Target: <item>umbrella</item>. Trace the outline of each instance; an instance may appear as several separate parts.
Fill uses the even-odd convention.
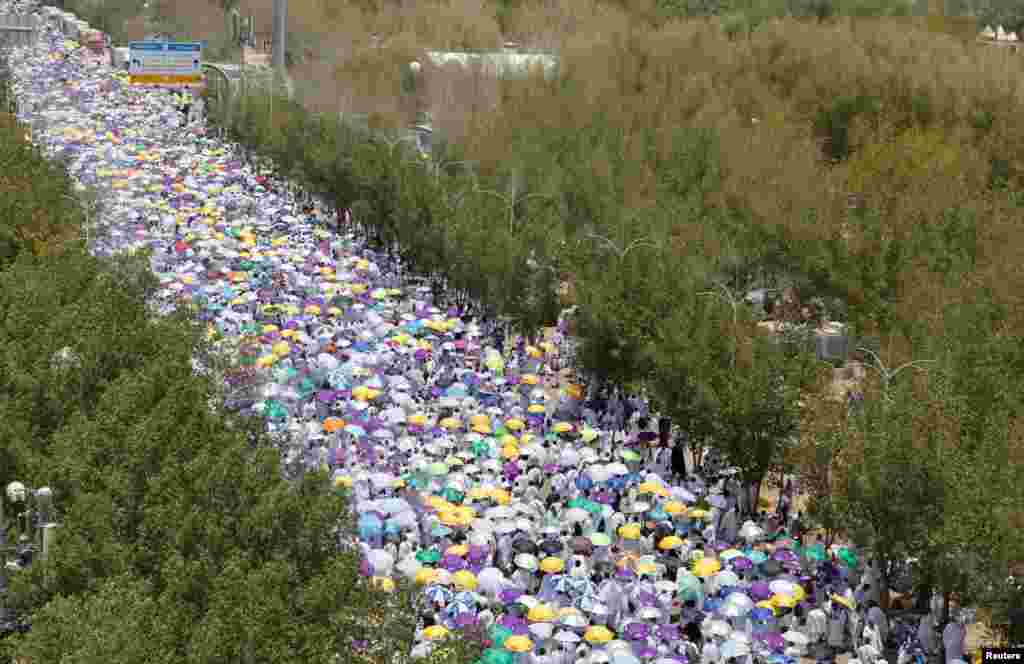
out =
[[[437,641],[446,638],[450,633],[448,629],[440,625],[433,625],[423,630],[423,634],[426,639],[430,641]]]
[[[651,633],[651,627],[649,624],[642,622],[631,622],[625,626],[623,633],[626,638],[632,641],[639,641],[647,639]]]
[[[585,633],[583,639],[590,643],[599,643],[597,644],[607,643],[614,638],[614,634],[607,628],[601,625],[596,625],[590,627]]]
[[[792,630],[789,630],[782,635],[786,642],[792,643],[797,646],[806,646],[809,642],[809,638],[804,634],[800,632]]]
[[[538,568],[538,561],[534,555],[527,553],[521,553],[515,557],[514,561],[517,566],[528,571],[536,571]]]
[[[531,651],[534,645],[530,639],[524,636],[515,635],[506,639],[503,648],[512,652],[521,653]]]

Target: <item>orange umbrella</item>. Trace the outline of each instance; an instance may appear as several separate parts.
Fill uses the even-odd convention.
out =
[[[331,433],[338,431],[344,428],[346,424],[342,419],[335,417],[328,417],[323,423],[323,428],[326,432]]]

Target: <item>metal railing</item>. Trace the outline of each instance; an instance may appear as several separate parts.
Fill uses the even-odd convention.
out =
[[[40,19],[34,16],[0,14],[0,48],[6,48],[30,46],[36,42],[41,25]]]

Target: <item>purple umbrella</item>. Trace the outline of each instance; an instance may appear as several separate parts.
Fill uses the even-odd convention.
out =
[[[521,590],[513,588],[508,588],[501,591],[498,598],[503,604],[510,604],[524,594]]]
[[[637,594],[638,603],[644,607],[657,606],[657,597],[653,593],[642,591]]]
[[[746,571],[752,569],[753,565],[752,561],[750,559],[743,557],[738,557],[729,561],[729,565],[736,571]]]
[[[756,582],[751,585],[749,592],[750,596],[757,600],[768,600],[773,594],[767,582]]]
[[[450,555],[445,555],[441,561],[441,567],[450,572],[455,572],[463,570],[467,567],[467,562],[458,556]]]
[[[637,440],[641,442],[647,442],[655,440],[659,437],[656,433],[648,431],[638,433]]]
[[[636,656],[643,659],[652,659],[658,655],[657,649],[649,645],[644,645],[635,651]]]
[[[541,468],[545,474],[553,474],[559,472],[560,468],[557,464],[546,464]]]
[[[604,490],[597,493],[594,498],[594,501],[601,504],[611,504],[614,500],[613,494]]]
[[[473,626],[477,623],[477,617],[471,613],[460,613],[455,619],[455,625],[460,628],[465,628]]]
[[[333,390],[319,390],[316,395],[317,400],[321,402],[328,403],[336,400],[336,392]]]
[[[471,545],[468,552],[468,558],[470,561],[477,562],[484,560],[486,558],[488,551],[485,547],[477,545]]]
[[[779,549],[773,553],[772,558],[777,561],[782,563],[798,561],[798,558],[794,552],[788,549]]]
[[[629,569],[624,567],[620,567],[616,572],[616,576],[621,579],[634,579],[635,575],[633,571]]]
[[[783,651],[786,645],[785,640],[779,632],[763,632],[755,635],[758,640],[760,640],[771,649],[777,651]]]
[[[657,636],[664,641],[673,642],[679,640],[681,637],[679,631],[678,625],[672,624],[661,624],[656,627],[655,631]]]
[[[633,641],[638,641],[647,639],[651,633],[651,626],[642,622],[630,622],[625,628],[623,632],[626,638]]]

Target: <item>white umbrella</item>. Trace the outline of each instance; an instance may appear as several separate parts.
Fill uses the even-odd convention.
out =
[[[394,566],[394,559],[390,553],[382,549],[374,549],[367,553],[367,560],[373,568],[374,572],[377,576],[389,576]]]
[[[577,507],[566,510],[561,516],[569,523],[585,522],[590,519],[590,515],[587,511]]]
[[[495,595],[501,591],[503,585],[507,583],[505,576],[500,570],[494,567],[488,567],[483,569],[477,574],[478,586],[482,591]]]
[[[809,642],[808,636],[798,631],[790,630],[783,634],[783,638],[788,642],[792,643],[798,646],[806,646]]]
[[[797,591],[795,590],[796,584],[792,583],[792,582],[780,579],[777,579],[769,583],[769,587],[772,592],[776,594],[792,595]]]
[[[625,465],[620,462],[616,462],[608,465],[607,470],[610,474],[615,475],[625,475],[629,474],[629,469]]]
[[[711,620],[703,626],[705,632],[713,636],[727,637],[733,630],[727,622],[720,620]]]
[[[553,635],[553,639],[560,643],[578,643],[582,638],[574,632],[566,630],[561,630]],[[587,624],[581,619],[582,623],[581,627]]]

